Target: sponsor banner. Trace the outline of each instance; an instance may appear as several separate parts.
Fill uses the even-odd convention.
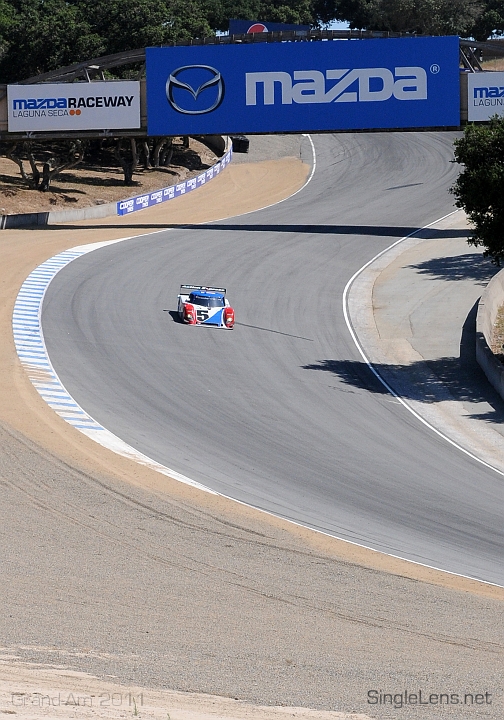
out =
[[[168,187],[149,193],[124,200],[117,203],[117,215],[124,215],[156,205],[186,194],[207,183],[215,177],[231,162],[232,154],[232,148],[230,148],[220,161],[200,174],[194,177],[173,186]]]
[[[11,85],[7,86],[8,108],[8,132],[23,132],[130,129],[140,128],[140,83],[136,81],[110,82],[70,83],[26,85]]]
[[[494,114],[504,115],[504,72],[480,72],[468,74],[468,121],[488,121]]]
[[[225,134],[326,131],[458,126],[460,121],[459,42],[457,36],[389,39],[183,47],[146,48],[148,134],[153,135]]]
[[[300,31],[308,31],[311,27],[308,25],[302,25],[290,24],[243,20],[229,19],[229,35],[256,33],[267,32]]]

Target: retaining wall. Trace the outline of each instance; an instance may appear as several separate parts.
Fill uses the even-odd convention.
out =
[[[487,286],[479,302],[476,323],[476,359],[489,381],[504,400],[504,366],[495,356],[491,349],[493,330],[499,307],[504,304],[504,270],[493,277]]]

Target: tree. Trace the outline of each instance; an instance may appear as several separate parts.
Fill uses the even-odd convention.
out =
[[[44,192],[48,190],[52,179],[64,171],[73,167],[83,161],[85,150],[85,143],[79,139],[56,142],[52,141],[41,142],[33,141],[15,142],[11,145],[0,149],[0,153],[17,164],[22,178],[29,188]],[[25,169],[25,162],[29,163],[31,174]]]
[[[326,25],[338,17],[337,9],[339,5],[339,0],[313,0],[312,5],[312,14],[317,25]]]
[[[212,37],[215,33],[208,19],[209,12],[207,6],[209,3],[198,0],[170,0],[167,2],[168,14],[168,19],[166,27],[166,42],[178,40],[186,40],[194,38]]]
[[[76,8],[63,0],[12,0],[9,4],[11,9],[7,17],[7,24],[3,37],[7,49],[0,62],[0,77],[2,82],[13,82],[101,54],[104,48],[101,39],[92,32],[88,23],[80,17]]]
[[[206,3],[199,0],[111,0],[99,3],[93,0],[0,0],[0,82],[16,82],[55,69],[91,58],[149,46],[156,46],[178,40],[209,36],[213,34],[206,15]]]
[[[203,9],[204,4],[195,0],[168,0],[164,2],[157,0],[108,0],[99,4],[94,0],[73,0],[72,4],[77,8],[82,19],[86,19],[93,31],[101,38],[105,48],[104,54],[111,54],[143,47],[162,45],[176,40],[209,36],[213,34]]]
[[[466,36],[481,15],[484,5],[483,0],[340,0],[337,7],[337,19],[349,21],[351,28],[435,35],[452,34]]]
[[[504,0],[486,0],[483,11],[470,31],[470,35],[479,41],[484,41],[493,35],[504,35]]]
[[[466,125],[463,137],[455,141],[455,161],[465,166],[451,190],[456,198],[456,206],[464,209],[473,227],[472,234],[468,241],[472,245],[485,247],[484,256],[490,258],[494,264],[500,265],[504,256],[504,117],[494,116],[488,125]]]
[[[5,0],[0,0],[0,61],[9,49],[9,34],[13,23],[15,19],[15,11],[11,4]]]

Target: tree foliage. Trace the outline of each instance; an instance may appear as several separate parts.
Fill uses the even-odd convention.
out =
[[[0,0],[0,81],[9,83],[18,81],[86,59],[149,46],[156,46],[179,40],[206,37],[227,29],[230,18],[259,19],[266,21],[316,25],[331,20],[334,14],[335,0],[282,0],[275,2],[268,0],[109,0],[100,3],[95,0]]]
[[[0,77],[3,82],[14,82],[28,77],[100,54],[104,48],[103,40],[92,31],[90,25],[80,15],[77,8],[62,0],[11,0],[7,21],[2,34],[2,41],[5,51],[0,62]]]
[[[216,32],[227,30],[229,18],[305,24],[320,27],[334,20],[348,21],[352,28],[438,35],[443,34],[457,34],[482,40],[494,33],[504,34],[504,0],[177,0],[30,0],[0,0],[0,82],[15,82],[67,65],[103,55],[176,41],[210,36]]]
[[[492,35],[504,35],[504,0],[490,0],[484,3],[484,7],[482,12],[477,20],[471,30],[471,36],[480,41],[484,41]]]
[[[484,4],[483,0],[340,0],[335,13],[338,19],[349,21],[351,28],[436,35],[453,34],[464,36],[471,34],[471,30],[483,11]]]
[[[464,209],[473,227],[472,234],[469,240],[469,244],[485,247],[484,255],[491,258],[495,264],[500,265],[504,258],[504,117],[494,116],[488,125],[467,125],[463,137],[455,141],[455,161],[465,166],[451,190],[456,198],[456,206]]]
[[[0,0],[0,82],[14,82],[90,58],[148,46],[165,44],[175,40],[208,36],[213,33],[204,10],[205,4],[199,0],[111,0],[99,3],[93,0]]]

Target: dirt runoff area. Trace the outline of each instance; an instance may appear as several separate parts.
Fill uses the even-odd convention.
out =
[[[218,158],[214,151],[194,138],[189,138],[189,146],[185,147],[181,138],[176,138],[172,147],[173,151],[170,162],[166,167],[143,169],[140,164],[133,176],[132,185],[125,186],[122,169],[111,153],[103,154],[102,162],[93,161],[85,157],[81,164],[63,171],[52,180],[48,191],[42,192],[29,188],[23,179],[17,164],[6,157],[0,157],[0,215],[8,215],[35,212],[60,211],[106,204],[118,201],[173,185],[200,173],[217,162]],[[24,164],[26,172],[30,174],[30,164],[25,159]]]
[[[256,706],[228,698],[192,693],[149,690],[139,687],[128,687],[110,682],[105,682],[86,674],[53,668],[31,666],[26,663],[4,663],[0,654],[0,712],[7,715],[11,714],[20,720],[40,720],[45,717],[54,720],[115,720],[119,718],[147,720],[285,720],[289,718],[297,720],[371,720],[369,715],[358,713],[328,712],[292,707],[276,707]]]

